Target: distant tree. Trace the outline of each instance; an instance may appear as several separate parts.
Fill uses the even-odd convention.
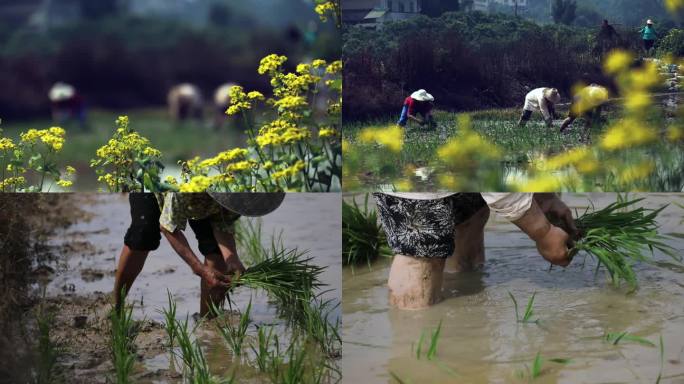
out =
[[[426,15],[432,17],[437,17],[441,16],[444,12],[453,12],[461,10],[466,8],[472,5],[473,1],[471,0],[423,0],[421,4],[421,12]]]
[[[573,23],[576,17],[577,4],[575,0],[554,0],[552,7],[552,15],[553,19],[556,24],[562,24],[569,25]]]
[[[601,23],[604,18],[602,14],[598,12],[595,8],[588,6],[578,5],[576,12],[576,18],[574,24],[579,26],[586,27],[598,27]]]
[[[115,14],[119,11],[120,7],[120,0],[79,0],[79,5],[81,12],[82,16],[87,19],[98,19]]]

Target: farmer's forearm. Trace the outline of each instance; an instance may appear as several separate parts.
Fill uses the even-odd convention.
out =
[[[410,115],[409,113],[408,118],[413,120],[419,123],[421,123],[424,121],[418,117],[414,115]]]
[[[552,226],[535,200],[533,201],[528,211],[520,218],[512,222],[517,226],[533,240],[536,242],[544,238],[549,232]]]
[[[171,232],[162,227],[161,231],[167,239],[172,247],[177,253],[190,267],[195,274],[198,274],[202,267],[202,263],[194,253],[190,247],[188,242],[182,231],[178,230]]]

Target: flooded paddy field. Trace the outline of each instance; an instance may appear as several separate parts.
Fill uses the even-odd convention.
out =
[[[402,311],[389,307],[387,283],[390,259],[382,258],[369,268],[364,264],[343,270],[343,327],[344,355],[340,363],[346,383],[504,383],[529,382],[528,374],[538,353],[544,361],[535,383],[655,383],[661,370],[660,337],[663,341],[662,372],[661,383],[684,383],[684,269],[669,262],[670,258],[656,253],[659,267],[641,264],[635,267],[641,288],[631,295],[610,285],[603,270],[595,274],[595,263],[588,257],[585,266],[580,254],[567,269],[553,268],[537,253],[534,243],[514,225],[492,214],[485,230],[486,261],[484,271],[444,275],[443,301],[426,310]],[[629,197],[646,197],[644,206],[655,209],[669,203],[658,219],[662,234],[672,235],[668,243],[684,255],[684,236],[682,230],[684,196],[675,194],[648,194]],[[583,212],[592,201],[599,209],[616,200],[615,194],[564,194],[563,199],[571,208]],[[533,318],[540,323],[518,324],[510,293],[516,298],[522,314],[529,297],[536,293]],[[624,339],[615,345],[603,338],[608,333],[626,332],[652,342],[653,346]],[[442,322],[435,359],[429,361],[425,356],[431,334]],[[416,358],[417,346],[424,330],[427,334],[421,359]],[[570,359],[564,364],[554,363],[549,359]]]
[[[67,210],[64,214],[78,215],[68,225],[55,228],[45,237],[45,245],[53,255],[52,260],[33,267],[31,289],[35,294],[34,307],[54,314],[51,326],[51,338],[58,349],[56,375],[65,383],[95,383],[116,382],[110,347],[112,297],[116,265],[130,219],[127,195],[60,195],[69,200],[72,207],[78,207],[78,213]],[[234,376],[236,382],[259,383],[271,382],[268,374],[258,372],[253,362],[254,354],[248,344],[254,341],[259,327],[272,327],[284,352],[288,345],[292,332],[286,324],[273,300],[264,293],[238,286],[231,295],[232,306],[221,318],[235,323],[250,301],[252,305],[243,356],[235,359],[229,352],[226,343],[216,330],[215,320],[199,322],[200,280],[173,250],[163,237],[159,249],[150,253],[143,269],[129,293],[127,303],[133,306],[133,319],[137,333],[135,341],[135,359],[131,383],[185,383],[181,353],[177,346],[170,353],[162,309],[168,308],[168,291],[176,302],[176,319],[182,323],[187,317],[191,328],[198,326],[192,335],[203,351],[211,374],[228,382]],[[261,218],[264,248],[271,245],[271,234],[282,232],[283,247],[307,252],[312,264],[327,267],[319,279],[327,285],[320,290],[322,299],[331,301],[329,321],[334,324],[340,319],[341,271],[340,213],[339,196],[334,194],[290,194],[276,211]],[[196,240],[189,226],[186,235],[192,249],[197,250]],[[252,263],[245,250],[237,248],[241,258],[247,267]],[[32,322],[33,311],[26,311],[27,323]],[[333,367],[337,361],[333,357],[330,363]]]

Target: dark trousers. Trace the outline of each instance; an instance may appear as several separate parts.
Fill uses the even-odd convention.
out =
[[[159,247],[161,238],[159,219],[161,214],[157,200],[154,194],[150,193],[129,193],[129,200],[131,215],[131,223],[125,234],[124,240],[124,244],[133,250],[140,251],[151,251],[155,250]],[[213,254],[220,254],[220,249],[213,234],[212,226],[208,219],[201,220],[190,220],[189,223],[197,239],[200,253],[204,255]]]

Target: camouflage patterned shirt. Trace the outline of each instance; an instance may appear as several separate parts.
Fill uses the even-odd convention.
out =
[[[167,192],[156,194],[161,213],[159,221],[161,227],[171,232],[178,230],[185,230],[188,220],[197,220],[208,219],[214,229],[224,232],[233,233],[235,222],[239,219],[240,215],[224,208],[215,201],[209,194],[203,193],[183,193]]]

